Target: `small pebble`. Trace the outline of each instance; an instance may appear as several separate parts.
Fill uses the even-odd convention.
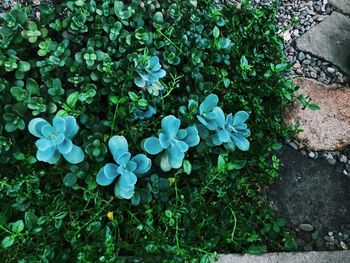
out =
[[[327,161],[329,164],[334,165],[336,164],[336,159],[332,158],[328,158]]]
[[[304,224],[300,224],[299,227],[300,229],[306,232],[310,232],[313,231],[314,228],[313,227],[311,224],[306,224],[306,223]]]
[[[339,159],[339,161],[343,163],[347,163],[347,157],[345,155],[341,155]]]
[[[298,150],[299,147],[298,146],[295,142],[289,142],[289,144],[293,149]]]

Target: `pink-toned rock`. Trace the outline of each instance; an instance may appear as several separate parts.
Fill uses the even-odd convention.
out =
[[[314,150],[337,150],[350,145],[350,88],[345,86],[337,85],[325,85],[312,79],[302,78],[298,78],[296,81],[296,85],[300,86],[300,92],[312,99],[312,103],[319,105],[321,109],[319,110],[301,109],[303,108],[299,101],[294,104],[286,113],[286,121],[288,124],[295,125],[298,120],[303,131],[296,136],[299,142]]]

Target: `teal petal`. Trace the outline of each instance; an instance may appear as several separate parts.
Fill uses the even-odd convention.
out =
[[[37,140],[35,144],[38,149],[38,150],[42,151],[46,151],[48,149],[52,146],[51,140],[44,138]]]
[[[119,180],[117,184],[125,188],[130,188],[134,187],[137,181],[137,176],[132,172],[127,172],[123,174],[122,173]]]
[[[135,162],[131,161],[129,161],[126,165],[126,170],[128,170],[130,172],[134,172],[137,167],[137,164]]]
[[[224,130],[220,130],[218,133],[218,137],[220,141],[220,142],[225,143],[229,141],[230,141],[230,133],[228,131]]]
[[[102,186],[107,186],[109,185],[114,181],[115,177],[113,178],[107,177],[104,171],[106,166],[102,168],[101,168],[96,177],[96,180],[97,184],[101,185]]]
[[[122,166],[126,165],[129,161],[131,157],[131,154],[129,152],[125,152],[121,155],[120,155],[118,159],[116,160],[117,164],[118,164]]]
[[[214,94],[211,94],[206,97],[207,98],[203,101],[204,102],[200,104],[199,111],[201,115],[204,113],[206,113],[212,111],[217,105],[219,101],[219,100],[218,96]]]
[[[150,137],[145,140],[143,144],[143,147],[147,153],[154,155],[158,154],[159,153],[163,150],[163,148],[160,143],[159,139],[155,137]]]
[[[123,155],[126,152],[128,152],[128,143],[125,137],[123,136],[114,136],[109,140],[108,145],[110,150],[112,154],[115,161],[118,162],[118,160],[122,154]]]
[[[28,129],[31,134],[39,138],[43,138],[43,135],[41,131],[43,126],[49,125],[49,123],[45,120],[41,118],[36,118],[32,120],[31,120],[28,125]]]
[[[179,151],[179,150],[177,147],[173,146],[174,147],[170,147],[168,151],[167,149],[167,154],[169,159],[170,165],[172,168],[177,169],[181,167],[185,156],[184,152]]]
[[[167,172],[171,170],[172,169],[167,151],[165,151],[161,156],[160,166],[162,170],[162,171]]]
[[[63,154],[63,156],[69,163],[76,164],[82,162],[84,158],[84,153],[81,148],[75,145],[73,145],[71,152],[67,154]]]
[[[135,162],[137,165],[137,166],[134,172],[136,174],[143,174],[149,171],[151,167],[151,161],[146,155],[142,154],[138,154],[132,158],[131,161]]]
[[[225,117],[224,113],[222,109],[218,107],[215,107],[212,112],[214,113],[216,117],[215,120],[219,128],[223,129],[225,126]]]
[[[136,77],[134,80],[135,85],[141,88],[145,87],[146,83],[144,79],[141,77]]]
[[[55,164],[58,162],[60,154],[58,153],[55,146],[52,146],[47,149],[48,150],[42,151],[38,150],[36,156],[39,161],[41,161],[46,162],[51,164]]]
[[[236,125],[240,123],[244,122],[249,118],[249,114],[247,112],[243,111],[240,111],[236,113],[234,117],[234,125]]]
[[[77,133],[79,129],[78,125],[77,124],[76,119],[72,116],[66,116],[68,117],[64,117],[65,123],[65,130],[64,134],[67,138],[72,139]]]
[[[119,175],[118,168],[120,168],[116,165],[111,163],[107,163],[104,167],[104,171],[103,171],[105,176],[109,179],[115,180],[114,179]]]
[[[57,135],[55,139],[52,140],[55,145],[59,145],[59,144],[63,143],[63,142],[65,138],[64,134],[61,133]]]
[[[171,143],[171,141],[168,136],[164,133],[160,133],[159,136],[159,142],[161,146],[161,147],[165,149],[169,147]]]
[[[55,117],[53,120],[53,126],[57,134],[58,133],[64,133],[66,129],[66,123],[64,119],[60,117]]]
[[[186,127],[187,135],[183,140],[183,141],[187,143],[189,147],[193,147],[199,144],[200,140],[200,138],[196,126],[191,126],[187,128]]]
[[[55,132],[54,128],[49,124],[48,124],[44,126],[43,126],[41,130],[41,132],[45,138],[46,136],[48,139],[51,135],[51,134]]]
[[[238,148],[242,151],[248,151],[250,146],[250,142],[245,138],[241,136],[236,136],[235,134],[231,134],[231,138],[236,147]]]
[[[187,129],[180,129],[177,134],[176,137],[177,140],[181,140],[185,138],[187,135]]]
[[[71,152],[73,148],[73,144],[71,140],[66,138],[65,138],[62,143],[61,143],[58,145],[57,146],[58,151],[62,154],[67,154]]]
[[[162,129],[162,130],[169,138],[170,139],[174,139],[180,127],[181,123],[181,121],[174,116],[172,115],[170,115],[163,118],[161,123]]]

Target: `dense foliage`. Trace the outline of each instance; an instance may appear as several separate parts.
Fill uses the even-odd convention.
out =
[[[279,148],[278,137],[290,134],[290,129],[283,125],[281,111],[291,100],[296,89],[291,80],[286,80],[283,75],[288,70],[275,20],[276,5],[254,9],[247,0],[239,7],[232,5],[219,6],[208,0],[154,1],[75,0],[55,2],[54,7],[42,3],[39,17],[31,16],[31,7],[16,6],[1,18],[0,41],[0,214],[0,262],[117,262],[125,260],[180,262],[188,259],[205,262],[216,253],[241,252],[259,253],[269,250],[291,250],[296,246],[282,219],[276,219],[260,193],[278,174],[279,161],[273,152]]]

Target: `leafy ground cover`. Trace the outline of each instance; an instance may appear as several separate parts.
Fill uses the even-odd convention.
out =
[[[206,262],[218,253],[246,252],[253,253],[295,249],[296,245],[291,234],[286,230],[284,220],[275,218],[269,206],[260,193],[278,174],[279,161],[274,152],[280,148],[277,138],[291,134],[291,129],[283,124],[282,111],[293,98],[296,87],[284,75],[288,69],[283,51],[282,42],[277,33],[274,5],[264,8],[253,8],[247,0],[239,7],[232,5],[219,6],[209,1],[91,1],[77,0],[56,2],[53,7],[42,3],[39,18],[30,17],[31,7],[16,6],[1,19],[0,60],[0,175],[0,214],[1,262],[95,262],[152,261],[179,262],[187,260]],[[309,100],[302,98],[305,106]]]

